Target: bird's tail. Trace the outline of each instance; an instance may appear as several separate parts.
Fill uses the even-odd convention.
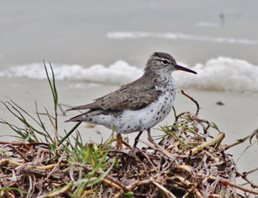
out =
[[[88,115],[86,114],[88,113],[83,113],[81,114],[71,118],[70,119],[65,121],[66,122],[86,122],[91,121]]]
[[[83,113],[71,118],[65,122],[93,122],[93,121],[95,117],[95,116],[99,116],[99,115],[103,114],[103,110],[90,110],[88,111]]]

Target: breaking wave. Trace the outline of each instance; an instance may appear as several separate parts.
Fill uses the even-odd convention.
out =
[[[178,40],[182,40],[206,42],[221,43],[221,44],[225,43],[232,44],[256,45],[258,44],[258,40],[252,40],[245,38],[232,38],[222,37],[202,36],[198,36],[189,34],[173,32],[163,33],[143,32],[108,32],[106,36],[110,39],[133,39],[154,38],[159,39]],[[205,24],[200,24],[203,25]]]
[[[212,58],[205,63],[198,63],[191,67],[193,69],[199,74],[195,75],[184,72],[174,72],[173,76],[179,88],[192,88],[212,90],[234,91],[241,92],[258,92],[258,66],[252,64],[247,61],[225,57],[220,57],[216,58]],[[128,83],[140,77],[143,73],[143,69],[136,66],[133,66],[124,61],[119,60],[108,66],[101,65],[99,64],[86,67],[79,65],[53,64],[56,80],[70,80],[84,82],[107,84],[123,84]],[[45,79],[46,77],[43,65],[41,62],[32,64],[13,66],[4,70],[0,70],[0,77],[26,77],[32,79]],[[186,66],[188,65],[181,63]]]

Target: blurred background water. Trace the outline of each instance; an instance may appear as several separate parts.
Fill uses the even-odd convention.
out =
[[[209,59],[221,56],[246,60],[255,65],[258,64],[257,56],[258,46],[258,22],[257,1],[251,0],[247,2],[240,0],[217,1],[207,0],[186,1],[174,0],[165,0],[157,1],[153,0],[129,1],[112,0],[108,1],[91,1],[79,0],[74,2],[66,0],[60,0],[52,1],[48,0],[42,1],[27,0],[23,1],[13,0],[15,1],[1,1],[0,12],[0,69],[16,65],[35,63],[41,63],[42,59],[61,64],[78,64],[87,67],[97,63],[108,65],[121,59],[133,65],[141,65],[145,63],[145,59],[154,51],[160,50],[171,52],[178,60],[186,62],[189,66],[199,62],[204,63]],[[157,34],[169,33],[186,35],[184,38],[169,39],[152,36],[135,39],[117,39],[108,37],[108,34],[114,32],[143,32]]]
[[[142,72],[135,68],[142,68],[148,56],[154,51],[165,51],[170,53],[179,61],[201,72],[205,69],[205,76],[199,75],[196,81],[192,78],[186,82],[181,79],[179,86],[211,89],[245,91],[258,91],[258,81],[256,77],[258,73],[258,61],[257,57],[258,45],[258,14],[256,10],[257,2],[253,0],[246,2],[239,0],[222,1],[198,0],[193,2],[174,0],[163,0],[121,1],[117,0],[105,1],[78,1],[74,2],[68,1],[17,1],[2,1],[0,9],[0,78],[13,77],[12,82],[16,84],[17,77],[26,77],[30,79],[41,79],[45,77],[42,65],[42,60],[51,61],[56,68],[57,79],[77,80],[90,82],[122,84],[130,81],[140,76]],[[235,74],[231,81],[226,80],[231,74]],[[214,86],[218,81],[222,83],[218,87]],[[210,85],[210,78],[214,82]],[[239,59],[248,63],[239,62]]]

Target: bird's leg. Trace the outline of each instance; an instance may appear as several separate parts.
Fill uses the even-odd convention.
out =
[[[116,136],[116,147],[115,145],[116,149],[117,150],[121,150],[122,148],[122,141],[123,141],[122,137],[120,133],[119,132]]]
[[[139,141],[139,139],[141,135],[143,132],[144,131],[140,131],[136,137],[134,143],[133,147],[135,148],[137,145]]]
[[[116,137],[116,150],[121,150],[123,148],[123,144],[130,149],[132,149],[132,148],[128,143],[124,141],[121,134],[119,132]]]
[[[148,141],[155,145],[156,145],[156,144],[153,139],[150,132],[150,128],[147,129],[148,135]]]

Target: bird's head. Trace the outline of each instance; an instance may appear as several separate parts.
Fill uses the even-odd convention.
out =
[[[177,70],[180,70],[192,73],[197,74],[196,72],[188,68],[178,65],[175,60],[170,54],[162,52],[154,52],[150,57],[147,62],[145,69],[145,72],[151,71],[154,72],[168,72],[170,73]]]

